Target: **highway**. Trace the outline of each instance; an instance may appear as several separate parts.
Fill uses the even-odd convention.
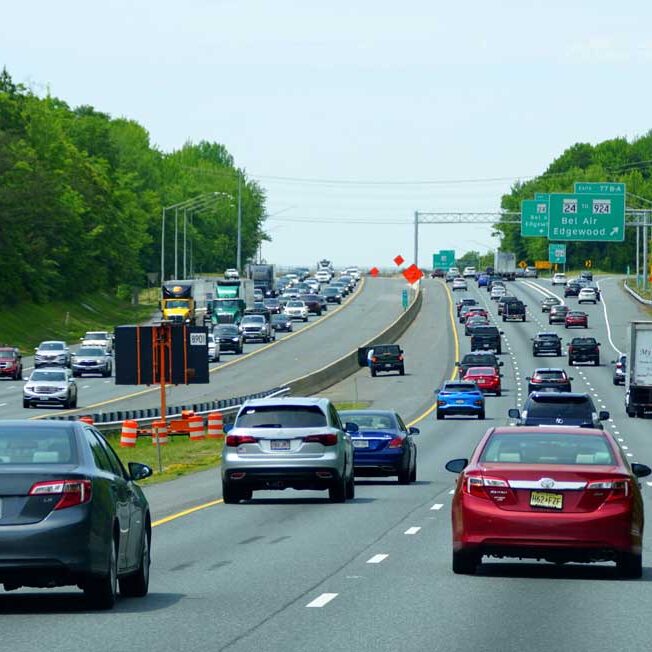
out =
[[[188,506],[189,495],[213,505],[160,523],[154,528],[152,576],[148,598],[120,600],[112,613],[87,612],[80,593],[64,589],[50,592],[29,590],[0,595],[4,641],[11,641],[11,650],[66,650],[77,641],[94,650],[197,649],[250,651],[325,650],[413,650],[417,651],[518,650],[603,650],[648,648],[652,627],[647,619],[652,602],[647,583],[652,580],[652,549],[649,532],[645,535],[643,580],[621,581],[610,564],[556,566],[552,564],[486,559],[477,576],[456,576],[451,572],[450,494],[456,477],[442,468],[448,459],[467,456],[487,427],[507,424],[507,408],[521,405],[527,390],[526,376],[537,366],[566,366],[564,358],[532,358],[530,338],[539,330],[560,330],[565,343],[574,333],[548,324],[538,305],[545,294],[554,291],[546,279],[508,283],[508,291],[528,303],[528,322],[497,324],[504,332],[503,396],[487,398],[487,419],[483,422],[461,417],[437,421],[430,412],[435,388],[453,373],[458,345],[462,355],[470,346],[453,315],[450,293],[440,281],[426,280],[422,313],[399,341],[406,353],[406,376],[388,375],[371,379],[366,369],[325,393],[331,397],[368,400],[376,407],[393,407],[422,432],[418,437],[418,483],[400,487],[394,479],[359,480],[354,501],[331,505],[322,492],[257,492],[251,502],[229,506],[219,502],[219,473],[212,471],[146,489],[156,519]],[[599,408],[612,412],[605,426],[613,432],[631,461],[652,464],[651,421],[626,417],[623,407],[623,388],[612,386],[610,361],[625,345],[625,324],[632,318],[650,318],[610,278],[600,281],[605,303],[585,306],[591,328],[576,333],[595,335],[602,344],[602,366],[572,368],[573,390],[590,392]],[[496,319],[496,308],[485,290],[470,283],[467,295],[478,297]],[[646,508],[651,509],[651,483],[642,482]],[[364,293],[342,317],[361,307]],[[293,366],[284,370],[288,377],[301,375]]]
[[[169,387],[167,393],[168,405],[188,404],[238,396],[271,388],[320,368],[348,352],[376,334],[395,319],[401,311],[401,291],[405,284],[397,279],[371,278],[358,285],[355,293],[346,298],[341,306],[331,304],[328,311],[320,317],[311,316],[308,323],[295,322],[293,333],[278,333],[277,341],[266,344],[253,342],[245,344],[244,355],[223,352],[220,363],[211,364],[210,384]],[[116,386],[113,379],[85,376],[77,379],[79,394],[78,409],[42,408],[28,410],[22,407],[22,381],[0,380],[0,407],[4,418],[23,418],[156,407],[158,403],[158,388]],[[26,367],[32,365],[30,357],[25,363]]]

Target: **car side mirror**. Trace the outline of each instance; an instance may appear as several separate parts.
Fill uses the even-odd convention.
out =
[[[498,366],[502,367],[503,365],[504,367],[504,362],[500,361],[498,364]]]
[[[616,364],[616,360],[612,360],[611,359],[610,364]]]
[[[348,433],[358,433],[359,431],[359,425],[353,422],[346,422],[345,425],[345,431]]]
[[[413,435],[417,435],[420,434],[420,429],[415,427],[409,427],[409,428],[408,432]]]
[[[229,432],[233,430],[234,426],[233,422],[228,424],[226,424],[223,426],[223,430],[224,434],[228,434]]]
[[[445,466],[446,470],[457,474],[461,473],[468,464],[468,459],[464,458],[460,458],[458,459],[454,459],[447,462]]]
[[[508,417],[514,419],[520,419],[520,410],[517,408],[510,408],[508,411]]]
[[[529,380],[527,381],[531,380],[531,377],[527,376],[529,377],[525,377],[525,380]]]
[[[574,380],[574,377],[569,377],[569,380],[572,381]]]
[[[631,464],[632,471],[637,478],[647,477],[652,473],[652,469],[648,466],[643,464],[635,463]]]
[[[82,337],[80,337],[79,340],[82,341],[85,339]]]
[[[456,367],[459,367],[461,363],[459,362],[461,361],[456,361],[455,364]]]
[[[152,476],[153,472],[152,468],[144,464],[136,462],[129,462],[128,465],[129,473],[132,480],[136,481],[145,479]]]
[[[600,411],[598,417],[598,418],[600,421],[607,420],[610,418],[610,414],[609,411]]]

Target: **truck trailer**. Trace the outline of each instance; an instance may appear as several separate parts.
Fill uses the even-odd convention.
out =
[[[629,339],[627,359],[627,367],[625,379],[625,404],[626,412],[629,417],[643,417],[647,413],[652,412],[652,321],[632,321],[629,325]]]
[[[248,267],[248,277],[253,283],[254,290],[259,288],[262,292],[264,297],[272,297],[276,296],[275,279],[275,270],[274,265],[268,264],[250,264]]]
[[[505,280],[513,281],[516,277],[516,254],[511,252],[496,251],[494,257],[494,273],[500,275]]]

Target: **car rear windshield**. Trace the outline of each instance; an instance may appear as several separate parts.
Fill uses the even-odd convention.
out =
[[[537,339],[555,340],[560,339],[558,335],[554,333],[541,333],[537,335]]]
[[[56,370],[51,371],[45,370],[38,370],[33,372],[30,378],[30,381],[40,381],[57,382],[61,382],[65,381],[66,377],[65,372]]]
[[[488,365],[495,365],[496,361],[494,354],[468,354],[463,357],[462,364],[467,365],[475,366]]]
[[[0,469],[3,465],[12,464],[76,464],[78,457],[73,433],[67,429],[55,430],[50,428],[28,427],[16,427],[9,425],[2,425],[0,429]]]
[[[379,429],[397,429],[398,427],[393,416],[387,414],[383,414],[364,412],[346,412],[341,414],[342,421],[355,423],[361,430],[368,429],[378,430]]]
[[[590,338],[574,338],[571,342],[571,344],[575,346],[576,345],[583,346],[581,345],[591,346],[595,346],[597,343],[595,339],[596,338],[592,338],[588,337]]]
[[[564,372],[561,370],[541,370],[535,372],[536,377],[543,379],[555,379],[564,378]]]
[[[551,465],[615,465],[614,455],[609,444],[604,436],[596,435],[576,435],[564,433],[554,433],[527,431],[523,433],[493,433],[482,452],[480,462],[497,463],[498,462]]]
[[[589,397],[583,396],[566,396],[560,397],[555,394],[551,394],[531,398],[528,402],[527,407],[527,417],[538,419],[544,418],[554,420],[555,418],[570,419],[581,419],[588,423],[592,422],[594,407]]]
[[[474,334],[483,335],[498,335],[498,330],[496,327],[488,326],[480,326],[475,329]]]
[[[471,367],[467,373],[474,375],[494,375],[496,370],[492,367]]]
[[[241,428],[252,428],[256,427],[263,428],[300,428],[321,427],[327,425],[326,417],[318,406],[275,405],[271,406],[251,406],[244,409],[237,418],[235,426]]]
[[[443,387],[443,391],[458,392],[478,392],[477,386],[473,383],[448,383]]]
[[[373,349],[374,355],[399,355],[400,350],[398,345],[381,345],[379,346],[374,346]]]

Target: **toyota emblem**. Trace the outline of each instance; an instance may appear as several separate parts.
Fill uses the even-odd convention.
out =
[[[554,487],[555,483],[553,479],[549,478],[542,478],[540,481],[540,486],[543,488],[549,489]]]

